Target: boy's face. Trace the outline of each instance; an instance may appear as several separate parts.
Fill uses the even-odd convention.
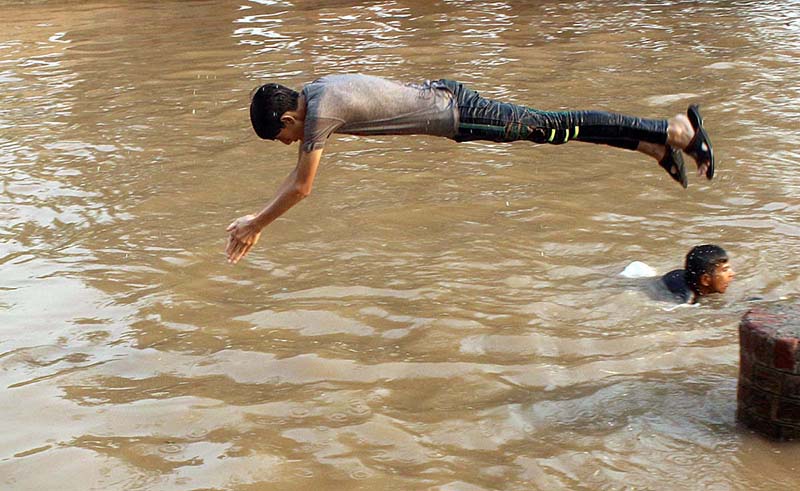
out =
[[[707,277],[709,290],[713,293],[724,293],[735,276],[735,273],[729,262],[724,262],[716,266],[713,273],[710,275],[703,275]]]
[[[292,116],[288,116],[286,112],[280,121],[285,125],[276,136],[275,139],[287,145],[289,145],[299,140],[303,140],[304,128],[304,122]]]

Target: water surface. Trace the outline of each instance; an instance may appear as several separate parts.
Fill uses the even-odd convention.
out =
[[[738,358],[737,322],[756,297],[768,302],[799,294],[800,142],[800,2],[325,1],[7,2],[0,6],[0,417],[0,479],[3,489],[130,490],[394,489],[447,491],[649,489],[796,490],[800,446],[769,443],[736,425],[734,416]],[[485,95],[545,109],[601,109],[664,118],[700,102],[721,163],[713,183],[691,176],[689,190],[682,190],[654,163],[637,154],[577,143],[560,146],[461,144],[429,137],[337,137],[329,143],[312,196],[269,227],[249,257],[234,268],[224,261],[225,226],[234,218],[260,209],[295,163],[296,149],[258,140],[248,125],[248,95],[260,82],[277,81],[296,87],[328,73],[362,72],[410,82],[442,77],[462,80]],[[727,294],[693,307],[675,307],[649,299],[640,282],[617,276],[630,261],[641,259],[662,272],[679,266],[690,246],[716,242],[730,251],[738,277]]]

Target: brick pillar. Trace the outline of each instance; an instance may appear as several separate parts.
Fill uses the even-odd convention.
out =
[[[740,350],[740,373],[739,377],[737,419],[752,430],[775,439],[791,439],[800,438],[800,303],[782,303],[753,308],[745,314],[739,326]]]

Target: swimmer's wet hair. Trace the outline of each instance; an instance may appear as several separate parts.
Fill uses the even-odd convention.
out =
[[[269,83],[257,88],[251,98],[250,111],[251,124],[257,135],[263,139],[274,140],[284,126],[280,119],[286,111],[292,111],[297,109],[299,93],[292,89],[276,83]]]
[[[725,250],[718,246],[710,244],[706,244],[693,247],[686,256],[685,267],[687,282],[693,291],[697,291],[700,278],[703,274],[713,274],[716,267],[729,261],[729,258]]]

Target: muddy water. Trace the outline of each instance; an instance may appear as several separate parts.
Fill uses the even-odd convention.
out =
[[[472,2],[398,0],[385,2],[5,2],[0,8],[0,488],[18,490],[261,490],[265,489],[542,490],[652,489],[797,490],[800,446],[765,442],[734,423],[738,319],[751,303],[796,296],[800,290],[800,158],[797,125],[800,110],[800,6],[797,2]],[[268,228],[256,250],[235,268],[223,261],[224,228],[233,218],[259,209],[292,167],[297,149],[260,141],[251,132],[246,109],[251,88],[270,79],[296,86],[328,73],[357,71],[410,81],[444,77],[466,81],[486,95],[546,109],[598,108],[660,118],[682,112],[689,102],[702,102],[721,164],[712,184],[693,176],[685,192],[653,163],[632,153],[577,143],[559,146],[463,144],[427,137],[336,138],[329,145],[312,196]],[[643,260],[662,272],[678,266],[691,245],[718,242],[731,253],[738,276],[728,293],[696,307],[675,307],[649,299],[644,282],[617,276],[631,260]]]

